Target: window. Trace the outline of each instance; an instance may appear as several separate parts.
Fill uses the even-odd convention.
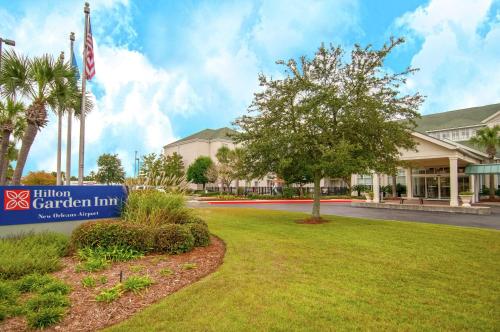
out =
[[[446,132],[442,132],[441,137],[441,139],[448,139],[448,134],[450,133]]]
[[[452,140],[458,140],[459,136],[459,132],[458,130],[454,130],[453,132],[452,130]]]
[[[462,129],[461,132],[461,139],[463,140],[467,140],[469,137],[469,130],[467,129]]]
[[[372,176],[370,175],[357,175],[357,184],[362,185],[372,185]]]

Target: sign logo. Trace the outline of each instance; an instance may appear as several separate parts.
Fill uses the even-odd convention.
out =
[[[14,211],[17,210],[30,210],[30,190],[17,190],[4,190],[4,210]]]

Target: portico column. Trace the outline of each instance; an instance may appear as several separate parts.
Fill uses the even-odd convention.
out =
[[[458,158],[456,157],[451,157],[449,158],[450,166],[450,206],[458,206]]]
[[[480,175],[473,174],[474,181],[474,185],[473,189],[474,193],[474,199],[475,203],[479,203],[480,199],[479,200],[480,186]]]
[[[471,203],[476,203],[476,199],[475,184],[475,175],[473,174],[469,176],[469,191],[472,191],[474,193],[472,197]]]
[[[413,193],[412,188],[413,190],[412,181],[412,170],[411,168],[407,168],[405,169],[406,187],[406,194],[408,199],[414,198],[413,197]]]
[[[373,202],[376,203],[380,203],[380,187],[379,174],[377,173],[373,173],[372,176],[373,197]]]

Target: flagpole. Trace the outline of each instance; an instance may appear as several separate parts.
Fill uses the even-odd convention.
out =
[[[70,186],[71,176],[71,155],[72,127],[72,123],[73,111],[70,107],[68,110],[67,132],[66,155],[66,171],[65,176],[66,174],[65,184]],[[74,53],[74,46],[75,36],[74,32],[70,32],[70,61],[73,61]]]
[[[84,8],[85,18],[85,24],[84,45],[83,56],[82,95],[82,99],[80,115],[80,127],[79,150],[79,159],[78,182],[79,185],[83,185],[84,169],[84,154],[85,132],[85,112],[86,78],[87,44],[88,25],[89,19],[90,9],[89,4],[87,1]]]
[[[56,185],[60,186],[61,184],[62,186],[62,176],[61,172],[62,166],[62,125],[62,110],[60,105],[57,105],[57,116],[58,122],[57,145],[57,151],[56,174]],[[64,65],[64,52],[61,52],[59,59],[62,65],[63,63]]]

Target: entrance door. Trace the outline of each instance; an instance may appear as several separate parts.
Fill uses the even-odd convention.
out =
[[[429,177],[425,180],[427,180],[427,198],[432,199],[438,199],[439,197],[439,186],[438,181],[439,183],[439,178],[437,177]]]
[[[450,178],[448,177],[441,177],[439,178],[440,182],[440,198],[442,199],[446,198],[450,198]]]

